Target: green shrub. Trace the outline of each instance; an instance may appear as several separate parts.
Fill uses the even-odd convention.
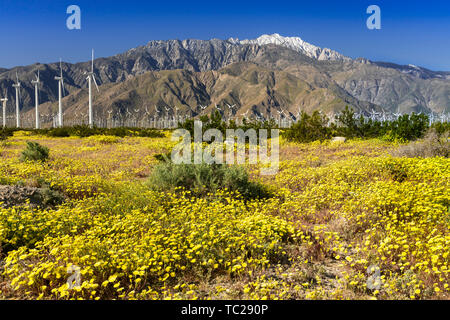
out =
[[[95,135],[87,138],[87,141],[91,143],[110,144],[118,143],[120,140],[120,138],[116,136],[104,135]]]
[[[14,131],[15,131],[14,129],[6,128],[1,128],[0,131],[0,141],[6,140],[9,137],[13,136]]]
[[[353,110],[346,106],[343,112],[339,114],[336,118],[339,126],[336,130],[338,135],[343,136],[348,138],[359,137],[364,137],[367,133],[365,126],[365,121],[364,117],[356,118]]]
[[[63,194],[58,191],[52,189],[48,186],[46,186],[41,190],[42,194],[42,205],[46,207],[51,206],[56,206],[61,204],[64,202],[64,198]]]
[[[47,135],[47,136],[54,137],[70,137],[70,129],[65,127],[61,128],[55,128],[48,130]]]
[[[205,115],[201,117],[197,120],[202,122],[202,134],[204,134],[207,130],[212,129],[216,129],[222,132],[225,137],[227,129],[241,129],[245,132],[250,129],[254,129],[257,133],[261,129],[267,129],[267,138],[271,138],[271,129],[277,129],[277,125],[274,119],[267,121],[248,120],[244,118],[242,125],[237,125],[235,121],[231,120],[228,122],[223,121],[220,112],[216,110],[209,116]],[[192,139],[194,139],[194,123],[197,119],[188,119],[184,122],[178,124],[178,128],[187,130],[190,134]]]
[[[294,124],[288,129],[283,132],[283,136],[289,141],[291,141],[303,143],[316,141],[318,140],[323,141],[331,138],[332,134],[332,129],[327,126],[328,122],[328,118],[316,110],[311,116],[302,111],[299,121]]]
[[[355,118],[354,111],[347,106],[343,112],[338,116],[336,117],[337,123],[335,130],[336,134],[344,136],[348,138],[358,137],[363,138],[381,138],[388,141],[405,142],[418,139],[423,137],[428,128],[428,124],[429,120],[428,116],[421,114],[402,115],[397,120],[391,121],[386,121],[382,122],[378,121],[367,120],[363,117]]]
[[[208,115],[201,116],[198,120],[202,122],[202,134],[204,134],[207,130],[212,129],[216,129],[224,133],[228,127],[226,123],[222,120],[222,116],[219,111],[216,110],[215,112],[211,113],[211,116],[206,116]],[[192,139],[194,138],[194,124],[197,119],[188,119],[184,122],[178,124],[178,128],[187,130],[190,134]]]
[[[220,189],[226,189],[230,191],[239,193],[245,199],[266,198],[271,195],[262,184],[256,183],[249,180],[248,174],[244,168],[239,166],[230,166],[223,164],[175,164],[163,156],[164,161],[156,165],[149,179],[149,184],[150,188],[160,191],[173,191],[178,188],[190,191],[193,196],[199,197],[203,197],[215,192]]]
[[[161,162],[169,162],[171,157],[172,152],[169,152],[165,154],[155,154],[153,157],[157,160]]]
[[[164,134],[159,131],[155,129],[135,128],[128,128],[124,127],[116,128],[103,128],[84,126],[75,126],[71,127],[67,127],[46,129],[33,130],[34,133],[44,135],[51,137],[65,137],[76,136],[81,138],[94,136],[98,135],[102,135],[122,137],[130,136],[137,137],[164,137]]]
[[[27,148],[22,152],[20,160],[23,162],[24,161],[41,161],[43,162],[47,160],[49,156],[49,149],[46,147],[39,144],[35,142],[27,142]]]
[[[387,124],[387,130],[386,134],[390,134],[391,140],[410,141],[418,139],[423,137],[428,128],[428,123],[429,121],[428,116],[422,114],[420,115],[414,113],[410,115],[404,115],[400,117],[395,121],[389,122]]]

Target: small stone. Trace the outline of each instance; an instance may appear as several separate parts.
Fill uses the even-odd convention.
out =
[[[347,138],[343,137],[333,137],[331,141],[332,142],[346,142],[347,140]]]

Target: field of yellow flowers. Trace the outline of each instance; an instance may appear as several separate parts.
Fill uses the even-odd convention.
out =
[[[450,211],[450,160],[443,158],[396,158],[388,155],[399,146],[377,140],[304,144],[282,143],[280,169],[277,175],[260,178],[257,165],[247,167],[253,178],[265,184],[274,193],[270,199],[246,201],[224,189],[211,198],[196,198],[180,190],[169,194],[149,190],[145,183],[155,163],[154,155],[168,152],[173,144],[168,133],[166,138],[123,138],[94,136],[89,138],[50,138],[18,132],[0,146],[0,185],[35,186],[44,181],[65,195],[66,201],[60,206],[36,209],[25,205],[0,209],[0,299],[394,299],[448,299],[450,295],[449,280]],[[45,163],[19,162],[20,153],[25,147],[26,141],[36,141],[50,149],[50,159]],[[80,282],[74,286],[69,285],[75,274]]]

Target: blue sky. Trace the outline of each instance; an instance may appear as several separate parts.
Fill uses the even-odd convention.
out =
[[[255,38],[262,34],[278,33],[285,36],[299,36],[304,40],[319,46],[331,48],[351,57],[365,57],[375,61],[387,61],[402,64],[414,64],[436,70],[450,71],[450,1],[383,0],[315,1],[252,0],[204,1],[139,1],[73,0],[69,1],[49,0],[0,0],[0,67],[9,68],[15,66],[58,61],[60,57],[69,62],[89,61],[91,48],[95,48],[97,57],[110,56],[144,44],[151,40],[182,39],[188,38],[205,39],[215,38],[226,39],[230,37]],[[368,30],[366,26],[366,9],[371,3],[381,7],[382,30]],[[81,30],[71,31],[66,28],[66,8],[74,3],[81,8]]]

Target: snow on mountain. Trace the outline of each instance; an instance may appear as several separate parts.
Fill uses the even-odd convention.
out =
[[[250,40],[240,40],[235,38],[231,38],[227,41],[237,44],[253,44],[262,45],[273,44],[283,46],[289,48],[306,55],[312,58],[319,60],[326,60],[351,61],[352,59],[341,54],[333,50],[326,48],[321,48],[304,41],[298,37],[283,37],[276,33],[271,35],[263,35],[256,39]]]

